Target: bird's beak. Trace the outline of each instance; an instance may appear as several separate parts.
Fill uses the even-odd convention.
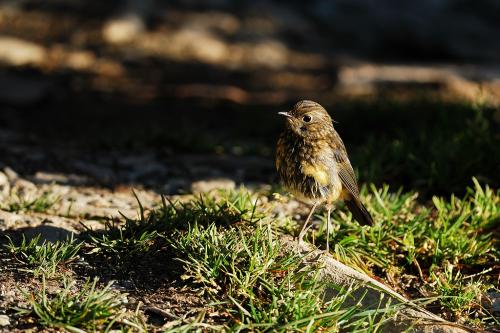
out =
[[[278,112],[278,114],[286,117],[290,118],[292,117],[289,112]]]

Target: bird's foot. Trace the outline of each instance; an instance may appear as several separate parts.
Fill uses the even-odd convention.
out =
[[[297,238],[297,245],[300,249],[301,244],[302,245],[304,241],[303,237],[304,239],[304,234],[300,233],[298,237]]]
[[[301,231],[298,236],[297,239],[297,244],[299,245],[303,243],[304,243],[304,238],[309,230],[312,226],[311,224],[310,226],[309,226]]]

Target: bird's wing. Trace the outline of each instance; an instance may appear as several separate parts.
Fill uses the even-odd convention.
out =
[[[331,147],[333,151],[335,161],[337,162],[337,171],[343,185],[352,196],[359,199],[359,192],[354,171],[351,165],[346,152],[344,144],[336,132],[336,137]]]

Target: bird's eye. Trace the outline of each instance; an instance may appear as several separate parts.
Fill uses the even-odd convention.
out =
[[[312,116],[306,115],[304,116],[303,116],[302,120],[307,123],[311,121],[312,118],[310,117]]]

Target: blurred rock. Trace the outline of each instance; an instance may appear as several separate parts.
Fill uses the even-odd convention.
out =
[[[71,174],[50,173],[38,171],[34,176],[32,180],[35,184],[50,184],[54,183],[66,185],[71,185],[75,186],[87,184],[91,182],[87,177],[79,175]]]
[[[231,190],[235,189],[236,185],[234,181],[230,179],[224,178],[217,178],[219,179],[204,180],[193,182],[191,186],[191,191],[196,194],[199,193],[207,192],[219,189],[226,190]]]
[[[16,214],[0,210],[0,230],[5,230],[13,228],[20,227],[28,225],[32,221],[24,219],[23,218],[23,217]]]
[[[0,196],[4,196],[9,194],[10,190],[10,183],[8,177],[2,172],[0,172]]]
[[[12,183],[19,178],[18,174],[11,168],[9,167],[5,167],[3,171],[11,183]]]
[[[91,68],[94,64],[96,60],[95,54],[89,51],[77,51],[68,53],[66,63],[69,68],[77,70],[87,70]]]
[[[117,44],[130,42],[139,36],[144,30],[144,24],[141,17],[134,14],[130,14],[113,19],[105,23],[103,27],[102,32],[104,38],[107,42]]]
[[[287,54],[288,56],[288,51],[286,47],[281,43],[277,41],[267,41],[256,44],[252,49],[252,59],[256,64],[271,68],[281,68],[287,65],[288,61]]]
[[[6,315],[0,315],[0,326],[9,326],[10,324],[10,320],[8,316]]]
[[[45,61],[47,53],[44,47],[38,44],[25,40],[13,37],[0,36],[0,61],[14,66],[20,66],[33,64],[38,65]]]
[[[169,46],[172,51],[176,53],[181,57],[186,56],[193,59],[213,63],[223,61],[228,58],[228,52],[229,50],[226,44],[211,33],[202,30],[194,29],[183,29],[172,35],[172,44]]]
[[[35,197],[38,191],[37,186],[33,183],[25,179],[19,178],[12,183],[12,190],[16,193],[21,194],[28,197],[31,196]]]
[[[479,99],[488,104],[494,104],[500,102],[500,97],[496,87],[500,79],[500,68],[492,66],[466,66],[444,65],[435,66],[427,65],[395,65],[368,63],[361,63],[341,65],[338,72],[338,84],[336,89],[340,94],[359,95],[375,94],[379,88],[389,85],[398,86],[433,87],[438,86],[443,93],[450,93],[453,97],[473,101]]]

